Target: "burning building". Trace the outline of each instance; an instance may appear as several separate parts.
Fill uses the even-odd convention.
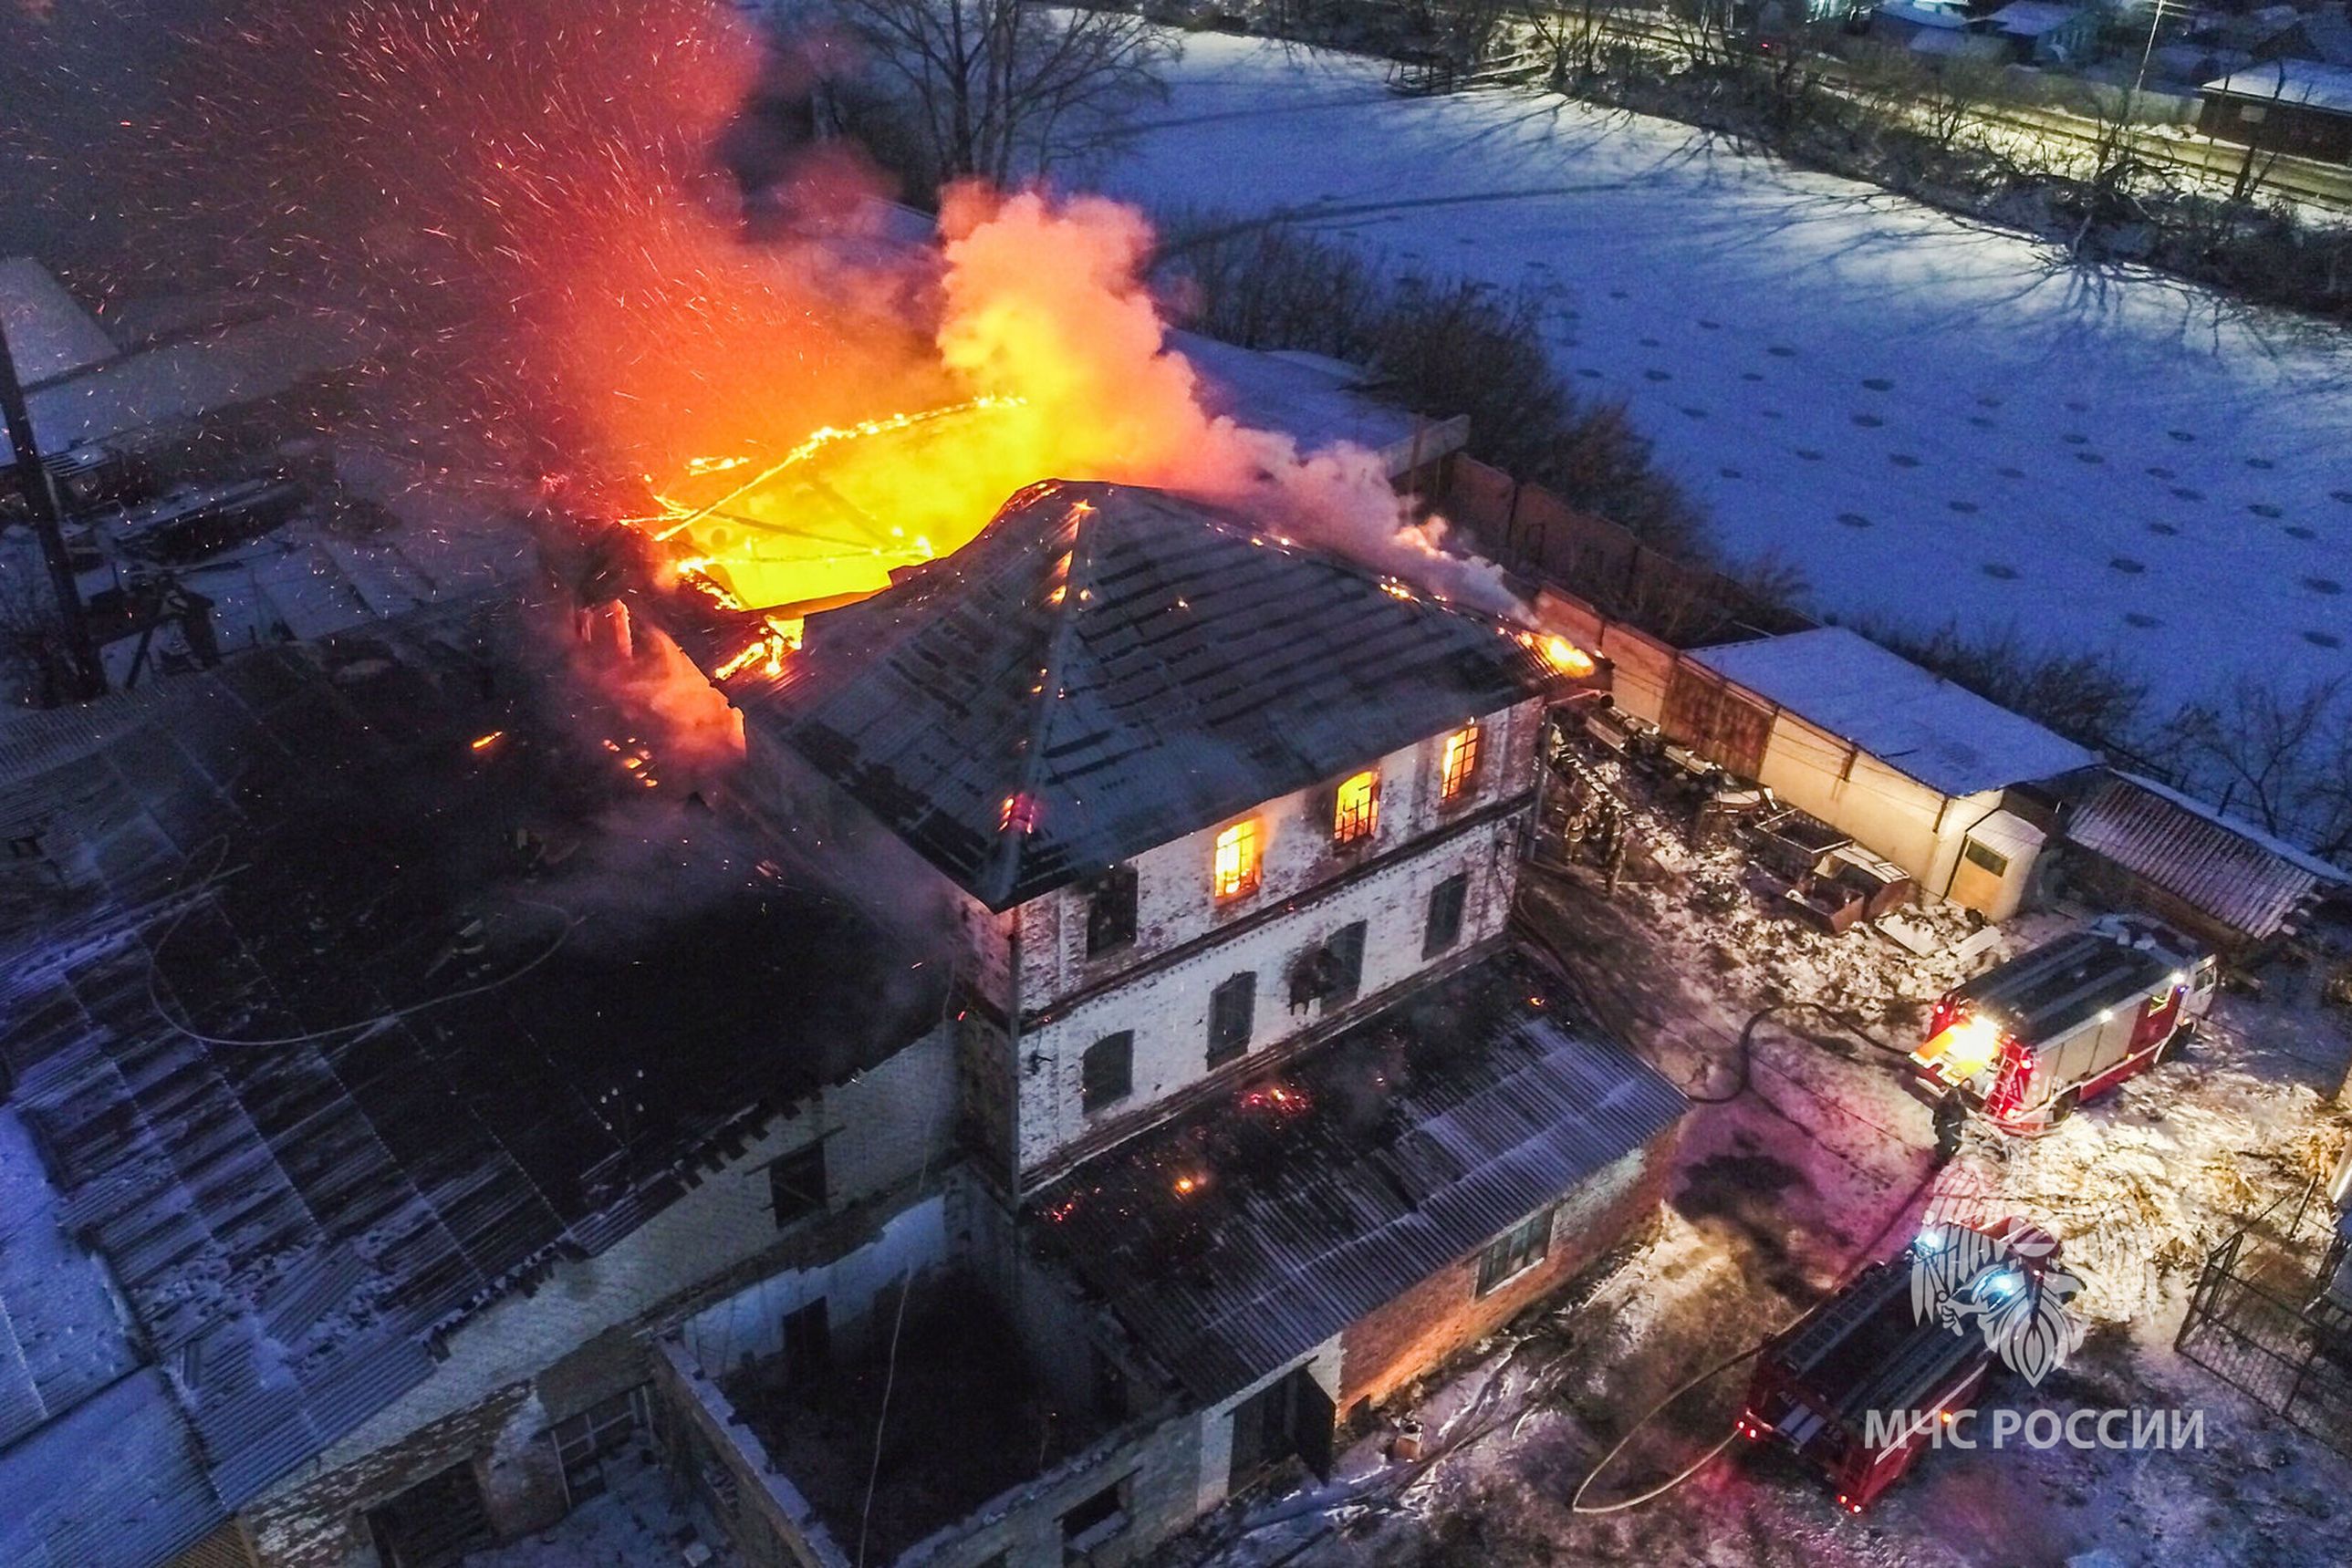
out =
[[[1341,1410],[1355,1418],[1606,1250],[1654,1203],[1683,1097],[1561,1008],[1552,977],[1505,935],[1546,705],[1591,666],[1513,628],[1215,508],[1129,486],[1051,482],[1023,491],[971,544],[861,603],[810,617],[802,650],[774,666],[736,666],[723,685],[746,720],[748,808],[855,859],[876,881],[926,889],[954,912],[961,1165],[925,1218],[826,1266],[773,1275],[695,1317],[664,1345],[659,1384],[689,1430],[700,1471],[728,1477],[713,1505],[755,1559],[957,1563],[1123,1562],[1287,1460],[1327,1470]],[[845,1392],[912,1369],[917,1395],[883,1426]],[[992,1323],[986,1368],[956,1364],[929,1324]],[[806,1436],[828,1413],[861,1460],[845,1468]],[[714,634],[701,655],[724,669],[729,640]]]

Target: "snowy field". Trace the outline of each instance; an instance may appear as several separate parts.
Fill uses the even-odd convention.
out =
[[[1777,555],[1802,570],[1819,612],[1926,629],[1956,619],[1972,632],[2013,625],[2060,646],[2114,646],[2168,699],[2225,692],[2239,674],[2318,681],[2352,668],[2352,333],[2247,309],[2160,277],[2067,267],[2053,246],[1963,222],[1863,184],[1790,169],[1703,131],[1513,89],[1408,100],[1383,92],[1379,63],[1209,34],[1188,39],[1168,105],[1103,183],[1144,204],[1286,214],[1410,271],[1465,275],[1543,294],[1557,361],[1587,393],[1625,400],[1665,462],[1713,512],[1723,544],[1738,557]]]

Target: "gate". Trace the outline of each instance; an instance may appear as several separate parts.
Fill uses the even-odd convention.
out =
[[[2283,1225],[2274,1223],[2284,1197],[2212,1249],[2202,1265],[2175,1346],[2180,1354],[2327,1445],[2352,1455],[2352,1315],[2328,1288],[2344,1255],[2323,1207],[2318,1225],[2308,1224],[2315,1181]]]

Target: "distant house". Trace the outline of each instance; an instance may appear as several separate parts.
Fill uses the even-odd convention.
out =
[[[1989,36],[1986,19],[1971,16],[1963,5],[1933,0],[1893,0],[1877,7],[1871,16],[1870,35],[1882,43],[1930,57],[1995,57],[2001,51],[1999,42]]]
[[[2352,162],[2352,68],[2300,58],[2262,62],[2204,84],[2198,130],[2215,139],[2327,162]]]
[[[2040,67],[2078,64],[2086,59],[2094,49],[2099,25],[2095,10],[2046,0],[2015,0],[1990,16],[1992,32],[2005,43],[2017,61]]]

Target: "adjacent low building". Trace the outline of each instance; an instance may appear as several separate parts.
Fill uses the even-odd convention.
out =
[[[2207,136],[2263,150],[2338,162],[2352,162],[2352,67],[2306,59],[2275,59],[2247,65],[2203,86],[2197,129]]]

